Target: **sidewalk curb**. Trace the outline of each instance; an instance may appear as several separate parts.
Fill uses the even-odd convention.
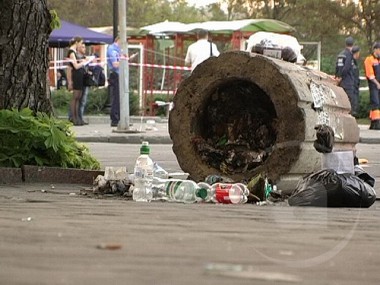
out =
[[[380,144],[380,138],[367,138],[369,137],[365,138],[361,137],[360,136],[359,143],[366,144]]]
[[[76,140],[80,142],[93,143],[110,143],[131,144],[141,144],[143,140],[144,141],[148,141],[151,144],[171,144],[173,143],[170,137],[168,136],[132,136],[125,135],[121,136],[112,136],[90,137],[82,136],[76,137]]]

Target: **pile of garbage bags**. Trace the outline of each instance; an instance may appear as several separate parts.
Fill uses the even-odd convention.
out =
[[[304,64],[306,60],[304,56],[300,53],[303,46],[299,44],[298,40],[294,37],[289,35],[273,33],[269,32],[257,32],[249,37],[247,46],[246,51],[251,52],[257,53],[291,62],[300,64]]]
[[[357,157],[353,155],[353,160],[348,162],[343,160],[341,162],[345,164],[352,163],[353,173],[341,171],[339,170],[351,168],[340,165],[338,169],[324,169],[308,175],[300,180],[296,188],[288,199],[289,206],[306,206],[329,207],[357,207],[368,208],[376,201],[376,193],[374,189],[375,179],[367,173],[359,166]],[[334,139],[334,132],[332,128],[326,125],[319,125],[315,127],[317,139],[313,142],[316,150],[324,155],[328,155],[333,153]],[[340,156],[336,156],[338,160]]]
[[[299,182],[296,188],[288,200],[289,206],[306,206],[329,207],[355,207],[368,208],[376,201],[376,194],[373,188],[374,184],[374,179],[358,167],[355,174],[347,173],[338,174],[334,169],[323,169],[307,176]]]

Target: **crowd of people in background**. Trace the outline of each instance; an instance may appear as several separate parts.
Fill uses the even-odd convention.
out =
[[[89,90],[89,86],[85,82],[85,74],[95,74],[99,80],[99,74],[102,74],[105,80],[103,68],[99,64],[89,65],[93,58],[88,60],[86,54],[86,47],[81,37],[74,37],[69,45],[69,50],[67,56],[70,62],[66,70],[58,70],[57,81],[57,89],[64,87],[73,92],[68,115],[69,119],[74,125],[78,126],[87,124],[83,118]],[[351,105],[351,116],[358,117],[359,110],[360,70],[358,62],[360,57],[360,47],[356,45],[353,37],[350,36],[345,39],[345,48],[337,55],[335,78],[339,86],[342,87],[347,95]],[[372,48],[372,53],[365,58],[364,63],[364,70],[368,83],[370,98],[370,110],[369,117],[371,121],[370,130],[380,130],[380,42],[375,42]],[[120,42],[120,38],[116,37],[113,43],[107,47],[107,62],[109,74],[108,79],[108,90],[111,106],[110,118],[111,120],[111,126],[117,126],[119,122],[120,118],[119,77],[119,64],[121,56]],[[201,63],[210,57],[219,55],[220,54],[216,45],[210,41],[208,31],[200,29],[197,33],[197,41],[188,47],[185,59],[185,64],[191,66],[191,72]],[[104,81],[101,85],[105,85]]]

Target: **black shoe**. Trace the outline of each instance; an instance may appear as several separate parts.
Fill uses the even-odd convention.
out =
[[[369,129],[372,130],[380,130],[380,120],[375,120],[371,121],[371,123]]]
[[[83,125],[87,125],[90,124],[82,120],[81,123]]]
[[[111,127],[117,127],[118,125],[118,123],[116,122],[111,122]]]

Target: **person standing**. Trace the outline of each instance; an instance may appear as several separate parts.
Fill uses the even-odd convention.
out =
[[[338,55],[336,65],[336,72],[335,76],[339,86],[343,88],[348,96],[349,100],[351,104],[351,115],[356,116],[355,110],[358,108],[355,104],[354,86],[355,82],[354,73],[354,62],[352,52],[352,48],[354,44],[354,40],[351,36],[346,38],[345,43],[345,49]]]
[[[354,83],[354,89],[353,104],[352,109],[353,107],[352,116],[357,117],[359,110],[359,103],[360,95],[359,97],[360,91],[359,92],[360,84],[360,73],[358,61],[360,57],[360,47],[354,45],[351,51],[352,51],[354,66],[353,65]]]
[[[370,113],[369,115],[371,122],[369,129],[376,130],[380,130],[380,42],[376,42],[373,46],[373,52],[366,58],[364,62],[366,78],[367,78],[370,96]]]
[[[79,110],[78,114],[79,120],[82,125],[86,125],[89,123],[86,123],[83,119],[85,107],[86,107],[89,90],[89,86],[87,86],[83,85],[82,94],[81,98],[79,102]],[[83,60],[83,62],[86,58],[86,47],[84,43],[81,43],[83,44],[79,47],[78,48],[78,58]],[[84,66],[83,69],[84,69],[83,72],[84,73],[88,72],[88,66]]]
[[[80,37],[74,37],[70,42],[70,47],[68,53],[68,57],[70,61],[71,74],[71,78],[70,85],[72,84],[73,95],[72,99],[70,103],[70,108],[71,118],[74,125],[83,125],[80,119],[79,114],[79,106],[81,98],[84,85],[83,83],[84,79],[84,69],[85,63],[79,59],[77,52],[83,43],[83,39]]]
[[[120,39],[118,35],[114,41],[114,43],[107,47],[107,62],[110,73],[108,81],[109,83],[108,91],[110,99],[111,105],[110,117],[111,121],[111,126],[114,127],[118,125],[120,118],[120,109],[119,74],[119,68],[121,52],[120,45]]]
[[[197,32],[197,42],[193,43],[188,47],[187,52],[185,59],[185,64],[191,66],[191,73],[195,69],[197,65],[198,65],[207,59],[212,56],[219,56],[219,52],[216,45],[208,40],[208,31],[202,29]]]

